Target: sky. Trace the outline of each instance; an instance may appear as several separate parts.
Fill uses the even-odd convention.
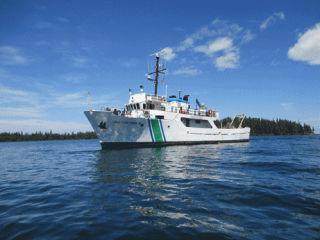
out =
[[[35,1],[1,0],[0,8],[0,132],[21,132],[52,131],[57,133],[85,131],[93,131],[83,112],[87,109],[88,92],[90,92],[90,109],[99,109],[106,106],[123,108],[129,99],[129,88],[133,89],[133,94],[140,92],[140,84],[146,93],[154,93],[154,84],[145,77],[155,60],[150,54],[165,50],[161,57],[167,68],[164,83],[159,84],[158,95],[165,95],[165,88],[168,87],[168,95],[177,94],[180,89],[183,95],[188,94],[192,109],[196,107],[196,98],[208,108],[220,112],[220,119],[244,113],[249,117],[263,118],[271,120],[284,119],[308,124],[315,128],[315,133],[320,133],[320,1],[255,1],[187,1],[121,1],[78,1]]]

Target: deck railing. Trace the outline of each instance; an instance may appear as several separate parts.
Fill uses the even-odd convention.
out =
[[[183,109],[176,107],[171,107],[171,109],[169,109],[169,112],[184,114],[195,116],[202,116],[213,117],[217,117],[217,111],[212,111],[212,112],[204,110],[205,109]],[[99,110],[102,111],[112,112],[116,115],[120,115],[124,116],[125,115],[130,116],[132,115],[132,111],[122,110],[120,110],[124,108],[116,107],[103,107]],[[137,111],[134,115],[134,116],[143,117],[150,117],[150,109],[147,110],[143,109],[136,109],[133,111]],[[155,109],[155,110],[164,111],[164,110]]]

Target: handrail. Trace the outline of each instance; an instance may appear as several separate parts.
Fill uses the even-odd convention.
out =
[[[216,117],[218,111],[212,111],[212,116],[210,116],[210,111],[211,110],[207,111],[203,109],[182,109],[182,111],[181,112],[181,108],[172,106],[171,109],[167,109],[168,112],[184,114],[195,116],[201,116],[212,117]],[[134,111],[138,111],[138,113],[136,116],[140,116],[138,117],[145,115],[145,112],[153,109],[133,109],[128,111],[129,110],[125,109],[124,114],[126,116],[131,116],[132,112]],[[101,106],[100,111],[113,112],[115,113],[115,109],[118,112],[123,114],[122,108],[120,107],[102,107]],[[161,111],[165,111],[167,110],[159,109],[154,109],[155,110]],[[142,114],[140,113],[139,112],[143,112]],[[150,111],[149,114],[150,116]],[[129,111],[129,115],[128,113]]]

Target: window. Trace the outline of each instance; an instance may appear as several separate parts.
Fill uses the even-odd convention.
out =
[[[182,123],[187,127],[196,128],[212,128],[211,124],[206,120],[202,120],[189,118],[181,118]]]
[[[137,103],[137,109],[140,109],[140,105],[141,104]]]
[[[159,119],[164,119],[164,116],[160,115],[156,115],[156,118]]]
[[[187,118],[186,121],[186,127],[190,127],[190,119]]]
[[[146,109],[146,104],[143,104],[143,109]]]
[[[154,104],[148,104],[148,109],[154,109]]]

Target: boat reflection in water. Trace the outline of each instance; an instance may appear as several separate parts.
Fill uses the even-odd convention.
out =
[[[110,218],[129,219],[135,218],[141,223],[148,225],[168,225],[178,227],[202,227],[209,231],[242,231],[242,229],[236,226],[240,219],[233,216],[226,221],[224,217],[229,215],[228,208],[220,199],[227,200],[235,196],[231,186],[235,181],[245,178],[244,174],[228,168],[228,163],[222,160],[232,151],[239,151],[239,159],[231,159],[235,161],[246,161],[240,158],[241,152],[247,151],[250,143],[235,143],[227,145],[207,145],[132,149],[117,151],[99,151],[95,154],[96,162],[95,171],[93,177],[97,182],[95,189],[99,190],[99,197],[105,201],[99,210],[109,209]]]

